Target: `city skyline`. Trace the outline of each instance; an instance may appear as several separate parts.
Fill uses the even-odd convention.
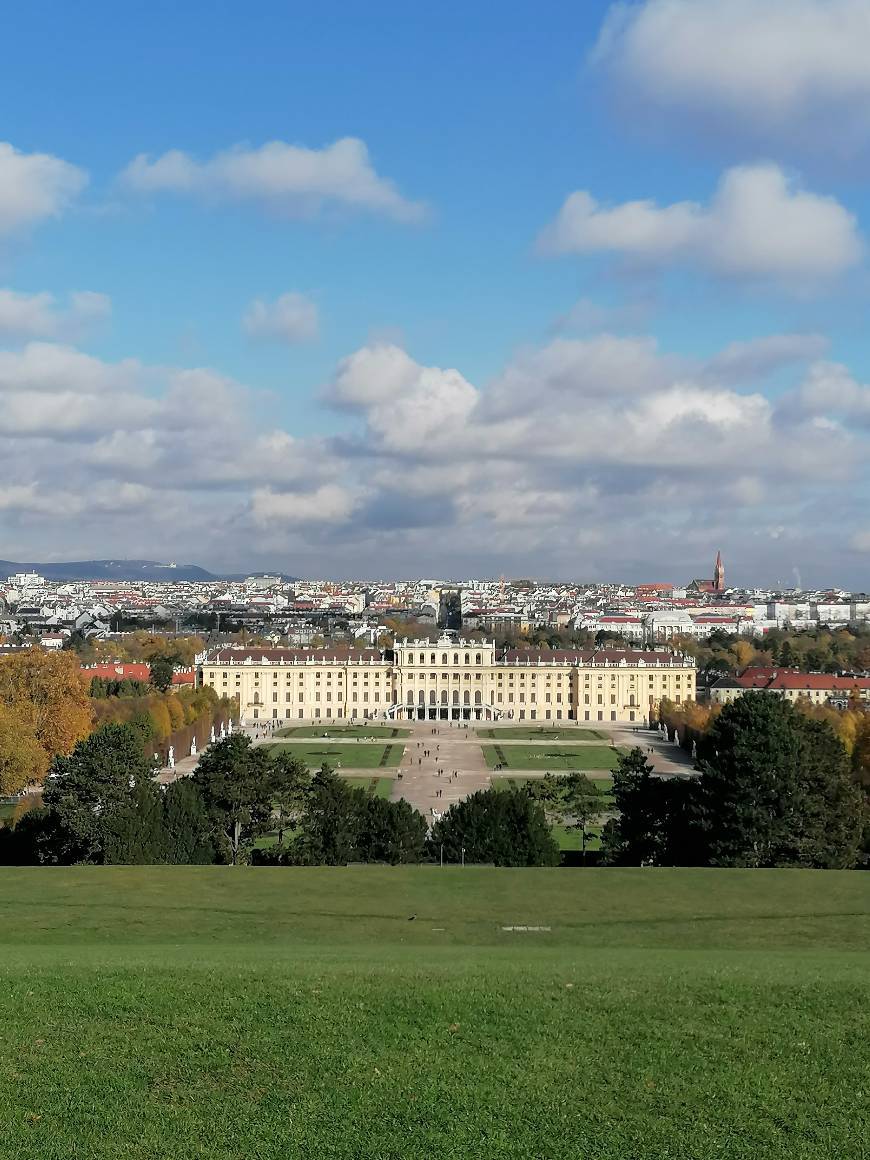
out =
[[[720,548],[731,585],[866,588],[870,548],[867,471],[870,364],[863,332],[869,288],[867,260],[870,10],[852,0],[648,0],[634,5],[444,6],[425,12],[386,2],[379,18],[328,4],[304,16],[270,2],[250,21],[237,4],[127,13],[122,28],[100,0],[81,11],[19,9],[7,21],[18,50],[0,78],[6,116],[0,143],[0,555],[11,560],[143,558],[194,562],[214,572],[269,571],[340,578],[507,575],[565,579],[688,582]],[[751,68],[745,46],[764,45],[765,69]]]

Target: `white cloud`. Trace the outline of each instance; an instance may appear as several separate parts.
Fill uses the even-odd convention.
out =
[[[405,200],[392,181],[375,173],[365,143],[357,138],[343,138],[316,150],[276,140],[255,148],[240,146],[216,154],[208,160],[198,161],[182,151],[172,150],[153,160],[141,153],[121,173],[121,185],[132,191],[145,194],[169,192],[219,200],[255,202],[282,216],[312,216],[328,205],[378,213],[402,221],[417,221],[425,214],[422,204]]]
[[[60,216],[87,184],[87,174],[77,167],[50,154],[20,152],[7,142],[0,142],[0,236],[27,229],[45,219]]]
[[[727,529],[754,558],[792,566],[760,541],[794,553],[803,531],[771,541],[759,528],[826,529],[839,557],[816,546],[814,558],[849,569],[849,537],[864,525],[870,394],[844,367],[814,360],[796,390],[772,398],[738,385],[771,367],[797,365],[820,344],[784,334],[734,345],[706,362],[672,356],[649,339],[600,335],[580,340],[559,339],[519,352],[494,379],[476,386],[455,369],[423,365],[396,345],[378,344],[358,350],[340,364],[326,394],[356,429],[328,439],[274,428],[269,406],[247,387],[208,368],[155,367],[129,360],[112,364],[59,344],[39,343],[0,355],[0,499],[7,556],[39,559],[49,542],[54,555],[140,555],[153,551],[228,569],[283,566],[303,574],[461,573],[512,571],[541,575],[614,576],[649,570],[678,580],[697,571],[696,546]]]
[[[818,416],[843,416],[860,421],[870,420],[870,386],[859,383],[844,364],[827,361],[818,361],[811,366],[806,377],[795,393],[787,397],[784,406],[795,404],[801,413]]]
[[[674,118],[687,120],[701,128],[712,129],[768,146],[790,146],[803,153],[810,148],[849,155],[870,142],[870,8],[865,0],[647,0],[641,4],[615,4],[607,16],[592,59],[609,73],[615,94],[635,121],[648,124],[658,113],[661,126],[674,128]]]
[[[798,289],[839,276],[860,261],[864,249],[854,216],[834,199],[801,189],[775,164],[735,167],[725,172],[708,207],[689,201],[662,207],[651,201],[634,201],[611,207],[599,205],[587,191],[577,191],[567,198],[555,220],[542,232],[540,250],[552,254],[609,253],[655,267],[685,265],[727,278],[776,281]]]
[[[144,371],[139,361],[130,359],[114,364],[108,364],[71,346],[44,342],[30,342],[21,351],[0,351],[0,392],[7,390],[30,391],[99,393],[115,389],[129,389],[141,381]]]
[[[343,524],[350,518],[356,505],[356,500],[353,494],[347,489],[335,484],[325,484],[312,492],[276,492],[269,488],[257,489],[252,496],[251,510],[254,521],[258,526],[266,526],[272,523],[287,525],[306,524]]]
[[[859,552],[870,552],[870,530],[861,530],[853,533],[850,539],[850,546],[855,550]]]
[[[273,303],[258,299],[250,304],[243,318],[243,328],[249,337],[259,340],[270,340],[293,344],[310,341],[318,338],[319,320],[317,305],[304,295],[296,292],[289,292],[280,296]]]
[[[341,362],[334,379],[325,392],[326,399],[335,406],[364,411],[368,435],[378,446],[407,454],[427,449],[432,454],[447,442],[462,440],[466,424],[478,401],[478,392],[457,370],[419,366],[403,349],[391,344],[379,344],[362,348]]]
[[[8,339],[75,338],[94,325],[105,320],[111,313],[111,301],[107,295],[88,291],[71,292],[67,307],[60,306],[54,295],[46,292],[30,294],[0,288],[0,336]]]

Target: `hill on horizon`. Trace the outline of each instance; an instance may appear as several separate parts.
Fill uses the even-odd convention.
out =
[[[193,564],[174,565],[148,560],[96,560],[47,563],[0,561],[0,576],[4,577],[21,572],[36,572],[47,579],[59,581],[68,580],[96,580],[100,579],[129,581],[133,580],[172,581],[212,581],[224,578]]]

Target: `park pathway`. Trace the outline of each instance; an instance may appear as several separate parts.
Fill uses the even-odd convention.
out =
[[[430,821],[438,814],[447,810],[450,805],[491,784],[480,741],[472,727],[466,728],[447,722],[420,722],[408,724],[412,733],[405,740],[405,751],[392,795],[393,800],[405,799]]]

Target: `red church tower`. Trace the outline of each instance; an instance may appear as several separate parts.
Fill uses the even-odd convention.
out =
[[[725,589],[725,580],[724,567],[721,555],[721,551],[718,551],[714,570],[713,583],[713,589],[717,592],[723,592]]]

